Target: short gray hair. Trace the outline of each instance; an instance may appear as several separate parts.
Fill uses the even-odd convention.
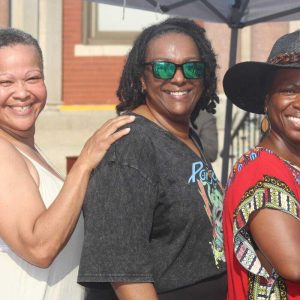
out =
[[[41,68],[43,71],[43,56],[42,51],[39,45],[37,40],[29,34],[21,30],[13,28],[3,28],[1,29],[0,30],[0,48],[16,45],[18,44],[32,46],[36,49],[38,54]]]

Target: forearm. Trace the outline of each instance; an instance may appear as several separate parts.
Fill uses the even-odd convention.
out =
[[[117,296],[119,300],[142,300],[140,299],[147,300],[158,300],[157,294],[154,287],[152,283],[112,283],[112,285]]]
[[[259,250],[258,255],[264,267],[270,272],[273,268],[284,278],[291,281],[298,282],[300,281],[300,260],[299,256],[300,246],[300,236],[299,238],[300,223],[298,219],[288,213],[275,209],[264,208],[252,214],[250,219],[249,228],[253,238]]]

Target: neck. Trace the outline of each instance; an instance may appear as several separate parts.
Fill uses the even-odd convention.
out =
[[[17,146],[21,144],[25,145],[30,148],[34,150],[35,150],[34,133],[30,132],[29,134],[28,132],[19,134],[19,133],[6,128],[1,127],[0,130],[0,136],[7,140],[13,144],[14,144]]]
[[[135,109],[134,108],[134,112],[143,116],[171,133],[181,140],[188,140],[189,138],[189,120],[179,121],[178,122],[174,121],[167,121],[160,115],[155,111],[151,110],[147,105],[141,105]]]
[[[268,148],[271,150],[283,159],[288,161],[297,166],[300,167],[300,144],[295,144],[290,141],[283,139],[283,138],[272,131],[267,135],[269,136],[265,137],[259,145],[263,147]]]

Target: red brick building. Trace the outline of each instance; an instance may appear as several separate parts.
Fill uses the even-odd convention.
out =
[[[124,56],[75,56],[75,47],[82,43],[83,35],[83,1],[63,0],[63,63],[63,100],[64,104],[111,104],[116,103],[116,98],[115,93],[124,61]]]

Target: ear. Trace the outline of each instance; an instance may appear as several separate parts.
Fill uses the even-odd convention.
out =
[[[144,91],[146,90],[146,85],[144,76],[141,76],[140,80],[143,92]]]

